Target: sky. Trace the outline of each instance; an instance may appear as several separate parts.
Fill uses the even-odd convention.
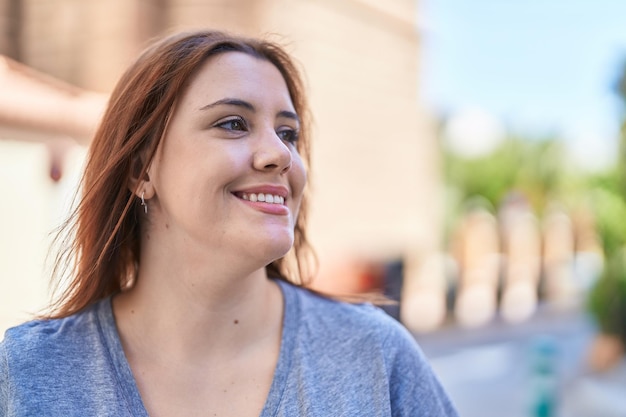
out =
[[[419,23],[423,41],[421,90],[425,102],[434,112],[455,115],[457,119],[474,119],[476,124],[486,125],[490,116],[509,128],[538,135],[556,133],[566,139],[576,157],[591,168],[597,168],[614,158],[621,107],[612,86],[626,57],[626,0],[420,0]]]

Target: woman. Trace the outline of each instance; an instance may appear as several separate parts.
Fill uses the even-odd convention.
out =
[[[74,215],[74,236],[69,250],[56,264],[74,264],[70,280],[48,317],[8,330],[0,348],[0,416],[62,415],[135,416],[453,416],[457,415],[410,335],[378,309],[368,305],[351,305],[330,300],[301,288],[309,282],[304,198],[308,141],[308,115],[300,80],[292,61],[278,46],[264,41],[234,37],[218,32],[197,32],[168,37],[147,49],[120,79],[90,150],[82,186],[82,199]]]

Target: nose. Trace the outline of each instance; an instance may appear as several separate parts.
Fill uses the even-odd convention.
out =
[[[292,153],[288,146],[276,133],[273,129],[267,129],[258,139],[256,148],[254,153],[253,162],[254,168],[261,171],[277,171],[281,173],[285,173],[291,168],[292,160]]]

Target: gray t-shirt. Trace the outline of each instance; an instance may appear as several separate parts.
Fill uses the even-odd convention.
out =
[[[368,304],[354,305],[329,300],[307,291],[279,281],[286,302],[280,353],[272,384],[261,417],[327,416],[394,416],[419,417],[458,416],[411,335],[398,323],[379,309]],[[123,351],[111,307],[111,299],[107,298],[80,313],[64,319],[33,321],[8,330],[0,346],[0,417],[35,416],[148,416]]]

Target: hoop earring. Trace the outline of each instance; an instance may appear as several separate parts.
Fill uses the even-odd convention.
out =
[[[146,203],[145,202],[144,197],[145,191],[143,191],[141,197],[141,205],[142,207],[143,205],[145,214],[147,214],[148,210],[148,207]]]

